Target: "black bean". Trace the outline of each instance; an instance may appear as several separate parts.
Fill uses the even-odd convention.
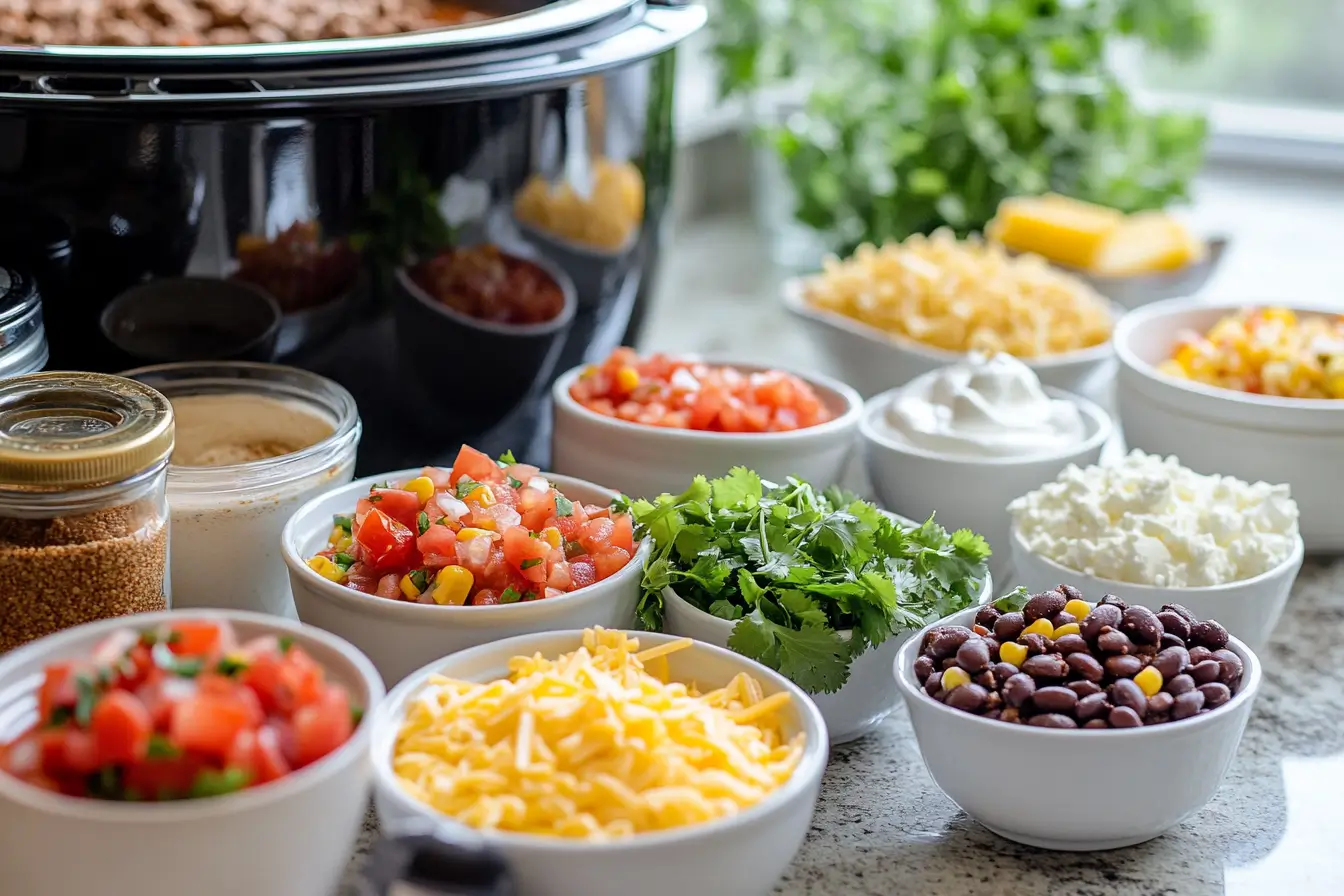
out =
[[[1104,693],[1098,692],[1081,698],[1076,705],[1075,714],[1078,719],[1084,721],[1105,715],[1112,707]]]
[[[1244,666],[1239,656],[1231,650],[1224,648],[1214,651],[1211,658],[1218,662],[1221,668],[1218,681],[1230,687],[1240,679],[1244,670]]]
[[[1013,675],[1017,674],[1020,670],[1014,664],[1003,662],[997,662],[991,668],[997,683],[1000,685]]]
[[[1180,674],[1189,664],[1189,652],[1183,647],[1167,647],[1157,655],[1152,664],[1162,674],[1164,681],[1168,681]]]
[[[1225,628],[1215,620],[1206,620],[1195,624],[1191,627],[1191,638],[1196,645],[1203,646],[1212,651],[1216,651],[1227,646],[1229,635]]]
[[[1162,626],[1154,613],[1145,607],[1139,606],[1131,606],[1123,612],[1122,621],[1120,628],[1134,643],[1139,644],[1155,645],[1159,643],[1163,632]]]
[[[1193,678],[1188,674],[1180,674],[1167,681],[1163,690],[1176,696],[1186,693],[1195,689],[1196,684]]]
[[[947,706],[967,712],[976,713],[984,704],[988,693],[986,689],[974,683],[969,683],[953,689],[946,701]]]
[[[1080,699],[1103,691],[1102,687],[1094,682],[1085,680],[1068,682],[1065,686],[1076,694]]]
[[[927,694],[934,697],[941,688],[941,680],[943,673],[940,671],[933,671],[927,678],[924,683],[924,688]]]
[[[1190,638],[1190,623],[1182,616],[1170,610],[1164,610],[1156,615],[1165,633],[1175,636],[1184,642]]]
[[[1053,627],[1058,628],[1068,624],[1072,624],[1078,622],[1077,618],[1070,613],[1061,611],[1051,618],[1051,623]]]
[[[1105,605],[1115,606],[1122,611],[1128,608],[1128,604],[1122,599],[1116,595],[1112,594],[1106,594],[1101,599],[1099,603]]]
[[[1019,673],[1006,680],[1002,688],[1003,698],[1008,705],[1015,708],[1020,707],[1036,692],[1036,685],[1031,676],[1024,673]]]
[[[1163,604],[1160,609],[1165,612],[1171,612],[1181,617],[1191,626],[1192,626],[1200,620],[1188,609],[1181,605],[1177,604]]]
[[[1201,646],[1196,646],[1189,649],[1190,663],[1193,666],[1212,658],[1212,652],[1209,648]]]
[[[1103,665],[1106,672],[1114,677],[1127,679],[1132,677],[1142,670],[1144,664],[1138,656],[1117,654],[1109,657],[1104,661]]]
[[[980,608],[975,617],[974,622],[979,625],[992,629],[995,622],[1001,614],[999,610],[990,603]]]
[[[1077,723],[1067,716],[1053,713],[1048,713],[1034,716],[1029,719],[1027,724],[1032,726],[1061,729],[1074,729],[1078,727]]]
[[[1047,713],[1054,713],[1067,715],[1073,712],[1078,703],[1078,696],[1071,690],[1065,687],[1057,686],[1051,686],[1038,689],[1033,698],[1033,706],[1039,711]]]
[[[987,669],[991,662],[989,647],[981,637],[974,637],[963,642],[957,651],[956,656],[959,665],[968,672],[974,673]]]
[[[1198,690],[1190,690],[1177,695],[1171,714],[1173,720],[1181,720],[1196,715],[1203,708],[1205,700],[1204,694]]]
[[[1081,591],[1074,586],[1065,584],[1061,584],[1055,589],[1062,593],[1068,600],[1077,600],[1081,601],[1084,599]]]
[[[983,713],[982,717],[988,719],[997,720],[1001,719],[1001,711],[996,709],[997,710],[990,710]]]
[[[1122,632],[1117,630],[1104,631],[1097,637],[1096,642],[1098,649],[1106,653],[1121,654],[1133,652],[1134,646],[1129,637]]]
[[[1101,681],[1105,673],[1102,663],[1089,653],[1072,653],[1065,658],[1067,666],[1077,674],[1088,681],[1095,682]]]
[[[1080,624],[1081,633],[1088,641],[1095,641],[1107,627],[1115,628],[1120,625],[1123,613],[1119,608],[1106,604],[1102,604],[1095,607]]]
[[[1002,709],[1003,705],[1003,700],[1001,694],[996,690],[990,690],[986,699],[984,707],[985,711],[998,711]]]
[[[988,667],[971,675],[971,681],[991,691],[995,686],[995,680],[993,674]]]
[[[944,671],[959,666],[955,656],[953,655],[937,661],[939,669]]]
[[[1180,647],[1184,649],[1186,645],[1184,639],[1172,634],[1164,633],[1159,646],[1164,649],[1171,647]]]
[[[1094,718],[1086,722],[1082,727],[1086,729],[1106,729],[1111,727],[1107,720]]]
[[[989,652],[991,662],[999,662],[1000,642],[995,638],[991,636],[986,636],[982,639],[986,645]]]
[[[954,655],[963,643],[973,637],[973,632],[968,628],[961,626],[944,626],[935,636],[931,644],[931,649],[934,657],[938,659],[949,657]]]
[[[1197,691],[1203,695],[1205,706],[1210,709],[1220,706],[1228,701],[1231,697],[1231,692],[1227,685],[1220,682],[1213,682],[1200,685]]]
[[[934,671],[934,665],[933,661],[929,656],[921,656],[916,659],[914,666],[914,671],[918,681],[922,685]]]
[[[1108,715],[1108,722],[1112,728],[1134,728],[1142,725],[1142,719],[1135,710],[1127,706],[1116,706],[1111,709]]]
[[[1079,634],[1067,634],[1055,640],[1055,649],[1060,653],[1066,656],[1070,654],[1089,651],[1088,645],[1085,639]]]
[[[1197,685],[1202,685],[1216,681],[1221,673],[1221,665],[1215,660],[1209,659],[1195,665],[1189,673]]]
[[[1116,707],[1129,707],[1140,717],[1146,712],[1148,699],[1140,687],[1131,680],[1127,679],[1121,679],[1112,684],[1110,691],[1110,700]]]
[[[1048,591],[1033,596],[1028,600],[1023,609],[1024,618],[1029,623],[1042,618],[1048,619],[1061,612],[1068,601],[1060,591]]]
[[[1021,634],[1026,624],[1024,617],[1021,612],[1015,611],[1001,614],[994,623],[993,631],[996,638],[1002,643],[1016,640]]]
[[[1062,657],[1047,654],[1029,657],[1022,664],[1022,671],[1036,679],[1043,679],[1048,680],[1065,678],[1070,668]]]
[[[1174,705],[1175,698],[1172,694],[1165,692],[1160,692],[1148,698],[1148,715],[1169,713]]]
[[[1020,642],[1028,648],[1029,655],[1038,655],[1049,652],[1053,647],[1053,641],[1038,633],[1030,633],[1020,637]]]

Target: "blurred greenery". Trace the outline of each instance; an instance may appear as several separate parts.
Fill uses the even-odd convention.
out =
[[[749,93],[796,79],[810,86],[803,109],[762,125],[762,135],[777,151],[795,195],[797,220],[823,233],[836,251],[949,226],[961,235],[982,229],[1004,197],[1053,190],[1131,211],[1160,207],[1183,197],[1204,156],[1205,120],[1185,113],[1139,111],[1107,61],[1108,40],[1126,39],[1187,60],[1206,46],[1210,25],[1201,0],[850,0],[724,0],[714,36],[723,94]]]

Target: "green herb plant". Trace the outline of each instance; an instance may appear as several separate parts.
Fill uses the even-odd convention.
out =
[[[1201,115],[1140,109],[1112,65],[1114,43],[1123,41],[1182,59],[1196,55],[1206,44],[1210,26],[1203,0],[920,0],[894,5],[886,0],[723,0],[714,33],[722,94],[754,95],[789,82],[807,87],[802,110],[762,124],[762,137],[776,152],[795,195],[796,219],[826,236],[835,252],[948,227],[960,235],[982,230],[1005,197],[1055,191],[1129,212],[1162,207],[1186,197],[1190,181],[1202,164],[1207,124]]]
[[[640,536],[651,538],[654,547],[644,573],[639,611],[642,625],[655,631],[662,627],[664,589],[668,587],[701,610],[735,623],[727,646],[780,672],[810,693],[834,693],[846,682],[853,659],[897,633],[913,629],[973,604],[986,580],[989,548],[983,538],[966,529],[950,534],[932,520],[908,529],[869,503],[834,488],[819,493],[810,484],[791,478],[781,486],[763,482],[755,472],[739,467],[713,482],[699,475],[685,493],[628,503]]]

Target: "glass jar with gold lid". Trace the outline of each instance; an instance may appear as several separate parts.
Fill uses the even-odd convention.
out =
[[[165,477],[174,442],[173,412],[169,401],[154,389],[132,380],[105,374],[49,372],[22,376],[0,382],[0,652],[61,629],[102,618],[165,609],[168,605],[168,520]]]

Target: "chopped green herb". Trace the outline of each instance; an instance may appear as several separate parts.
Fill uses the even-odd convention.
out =
[[[573,515],[573,502],[562,495],[557,494],[555,499],[556,513],[556,517],[568,517]]]
[[[99,696],[99,690],[95,682],[83,674],[75,676],[76,702],[73,712],[75,723],[81,728],[86,727],[90,724],[92,712]]]
[[[148,759],[174,759],[181,755],[181,750],[166,736],[160,733],[155,733],[150,736],[147,752]]]
[[[357,705],[351,705],[351,713],[352,725],[356,727],[360,724],[364,716],[365,712],[363,708]]]
[[[497,462],[501,468],[516,464],[518,462],[510,448],[500,455]]]
[[[347,535],[352,533],[353,520],[351,516],[338,514],[333,517],[334,526],[342,529]]]
[[[619,492],[610,504],[610,510],[614,513],[630,514],[631,510],[631,501],[627,496]]]
[[[383,500],[383,496],[376,494],[371,494],[368,499],[372,503],[378,503]]]
[[[994,601],[994,607],[1002,612],[1020,612],[1032,596],[1024,586],[1018,586],[1017,588]]]
[[[191,787],[189,794],[191,798],[200,798],[224,795],[244,789],[250,780],[250,775],[241,768],[231,767],[221,771],[206,768],[198,772]]]
[[[439,525],[448,525],[448,518],[445,516],[441,516],[438,520],[434,521]]]
[[[522,561],[520,565],[520,569],[525,570],[533,568],[540,565],[544,560],[541,558],[529,558]]]
[[[541,535],[539,532],[529,531],[528,534],[530,538],[536,539],[540,539]]]
[[[230,677],[241,673],[248,668],[248,664],[243,660],[236,657],[225,655],[217,662],[216,671],[218,674]]]
[[[56,706],[52,710],[48,720],[49,727],[60,727],[66,725],[73,717],[73,711],[71,707],[63,706]]]
[[[151,655],[156,666],[165,672],[187,678],[194,678],[201,672],[204,664],[202,659],[194,657],[182,657],[173,653],[166,644],[161,643],[154,646],[151,650]]]
[[[428,589],[428,576],[426,570],[422,569],[415,569],[408,574],[412,584],[419,593],[423,594]]]
[[[463,499],[481,485],[479,483],[467,476],[462,476],[459,480],[456,486],[456,495],[459,499]]]
[[[87,776],[86,783],[88,794],[95,798],[107,800],[119,800],[123,798],[120,768],[113,765],[106,765],[97,772]]]
[[[508,586],[500,596],[500,602],[505,604],[517,602],[522,599],[523,595],[512,587],[512,586]]]
[[[390,483],[385,481],[376,483],[370,486],[370,491],[371,493],[376,490],[386,489],[390,488]]]
[[[339,552],[333,555],[333,561],[342,571],[346,571],[355,561],[354,557],[347,553]]]
[[[564,547],[566,559],[569,560],[586,553],[585,549],[578,541],[566,541]]]
[[[508,484],[513,488],[518,489],[523,487],[523,482],[511,476],[507,477]]]
[[[284,635],[286,636],[280,636],[278,640],[279,649],[282,654],[287,653],[294,643],[292,636]]]
[[[541,595],[534,591],[529,590],[523,595],[522,599],[524,602],[536,600],[541,598]]]
[[[417,517],[417,522],[418,534],[423,535],[429,528],[431,524],[428,514],[422,510]]]

